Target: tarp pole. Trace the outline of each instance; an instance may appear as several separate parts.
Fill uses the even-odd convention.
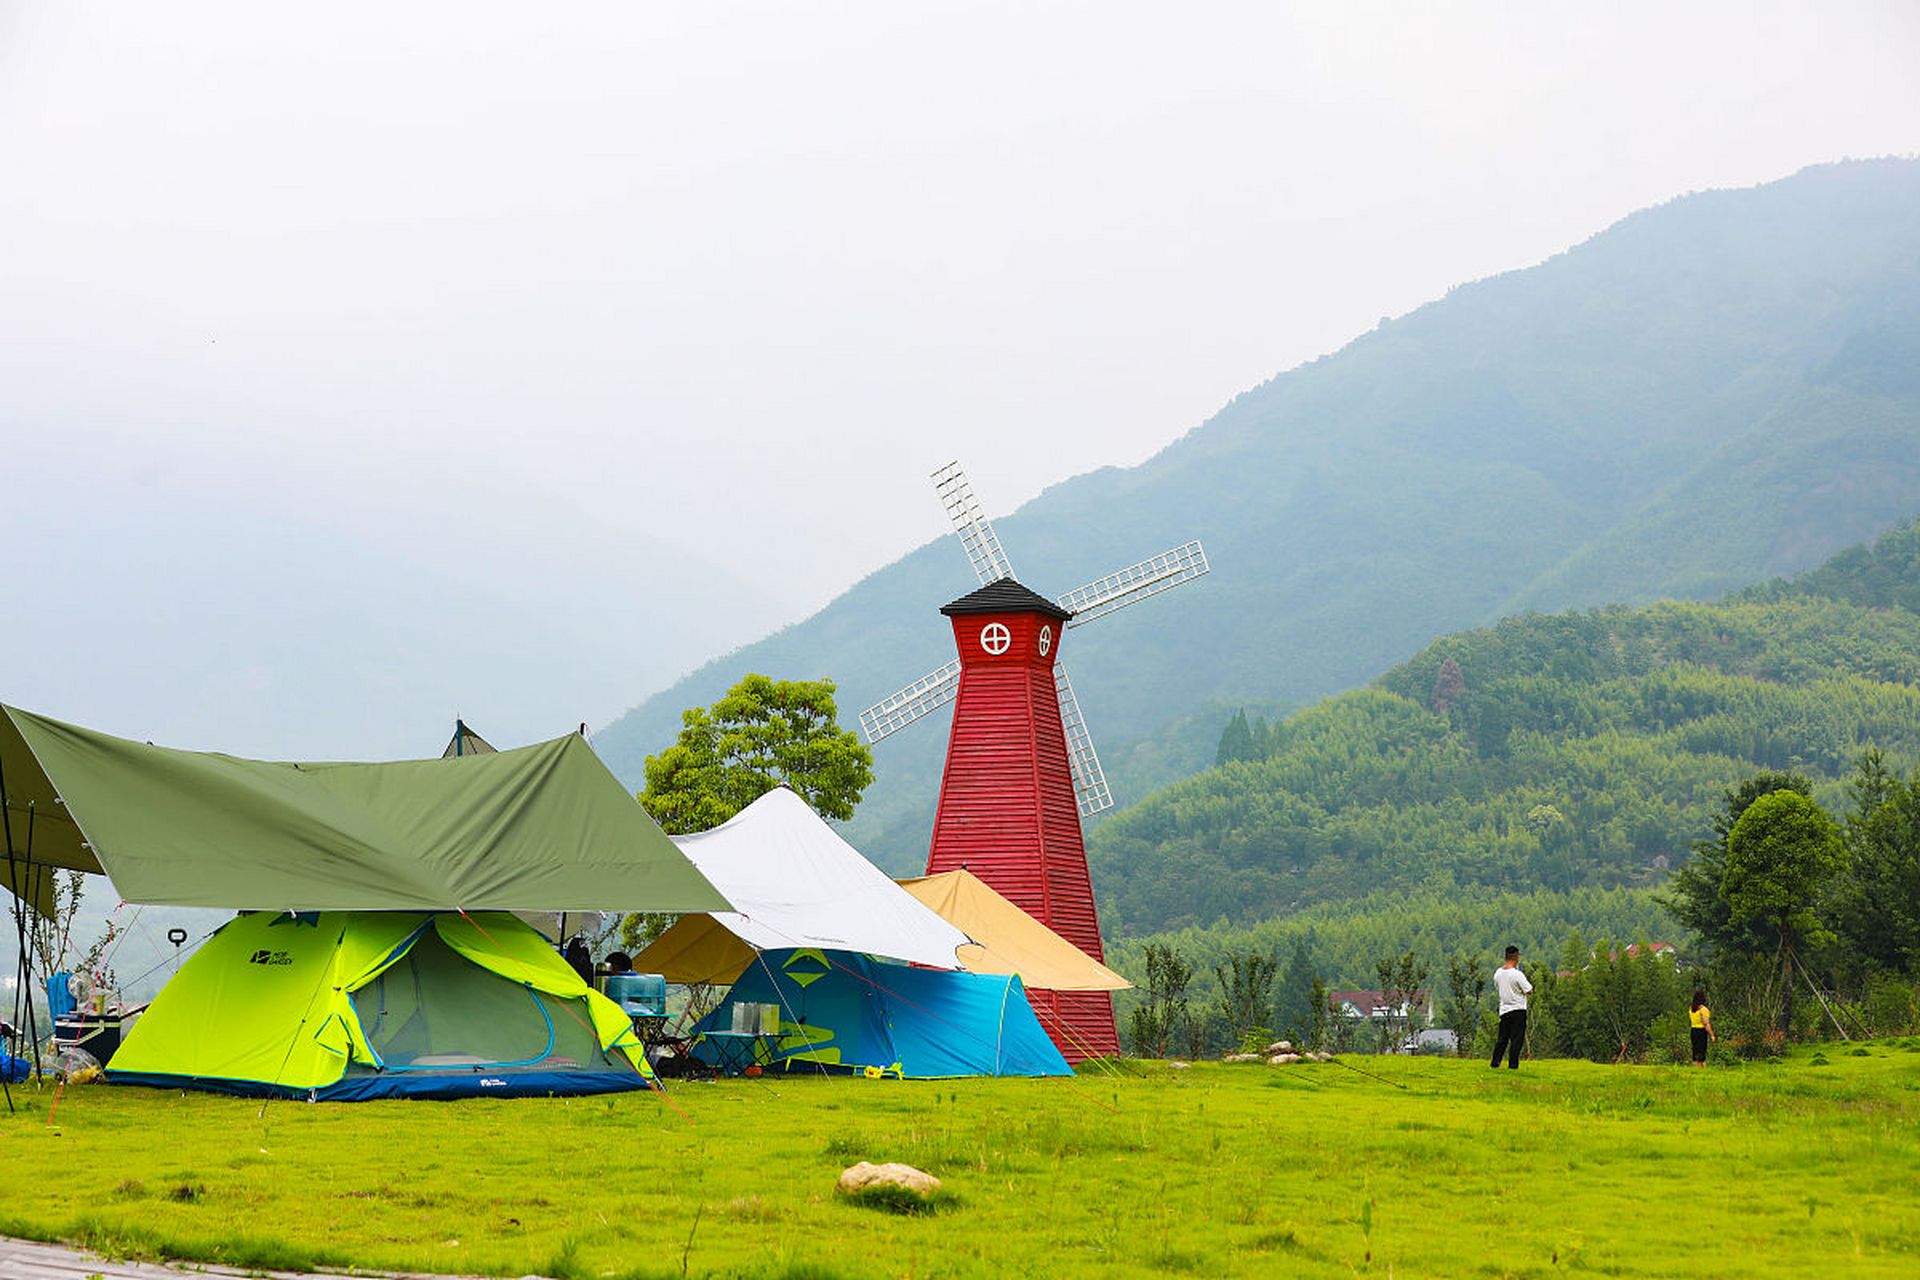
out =
[[[26,923],[28,906],[20,894],[19,867],[11,830],[11,812],[4,771],[4,765],[0,763],[0,838],[5,839],[10,882],[13,889],[13,904],[18,950],[14,1012],[16,1029],[20,1020],[21,1002],[25,1000],[26,1022],[29,1028],[35,1075],[39,1074],[41,1052],[32,989],[32,969]],[[26,866],[32,867],[32,847],[35,828],[35,808],[29,800],[25,854]],[[10,1088],[6,1094],[11,1107]]]

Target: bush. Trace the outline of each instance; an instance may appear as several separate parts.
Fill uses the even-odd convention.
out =
[[[1683,1064],[1691,1061],[1690,1021],[1687,1011],[1671,1010],[1655,1019],[1649,1027],[1646,1055],[1649,1061],[1672,1064]]]
[[[1859,1016],[1874,1037],[1909,1035],[1920,1031],[1920,991],[1914,984],[1887,974],[1878,974],[1868,980],[1858,1007]]]

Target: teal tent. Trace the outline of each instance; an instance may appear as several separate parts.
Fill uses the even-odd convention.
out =
[[[888,964],[859,953],[801,948],[765,951],[736,979],[723,1003],[696,1026],[695,1056],[728,1070],[754,1064],[764,1070],[858,1072],[909,1078],[1072,1075],[1070,1067],[1041,1027],[1018,976],[977,974]]]

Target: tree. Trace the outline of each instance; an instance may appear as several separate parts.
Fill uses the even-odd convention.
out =
[[[1145,1002],[1133,1009],[1129,1023],[1129,1032],[1136,1055],[1143,1057],[1165,1057],[1172,1038],[1188,1025],[1188,1001],[1186,990],[1192,976],[1192,968],[1173,947],[1157,943],[1148,943],[1144,950],[1145,981],[1144,986]]]
[[[1316,1051],[1325,1052],[1331,1047],[1332,1033],[1332,1013],[1329,990],[1324,980],[1317,976],[1312,979],[1309,998],[1311,1014],[1305,1037],[1306,1044]]]
[[[1215,973],[1232,1043],[1244,1047],[1243,1043],[1254,1029],[1261,1026],[1271,1007],[1271,994],[1278,968],[1277,959],[1271,954],[1255,951],[1230,956],[1227,965],[1216,966]]]
[[[1445,1022],[1455,1033],[1458,1053],[1465,1054],[1471,1052],[1477,1029],[1483,1015],[1489,981],[1487,972],[1480,959],[1466,952],[1460,952],[1448,958],[1446,965],[1448,995],[1444,1015]]]
[[[1784,791],[1810,798],[1813,786],[1804,775],[1766,769],[1724,792],[1721,807],[1710,820],[1711,837],[1693,842],[1691,859],[1673,872],[1659,901],[1681,924],[1693,932],[1709,955],[1747,956],[1766,950],[1771,941],[1764,927],[1736,919],[1724,890],[1730,833],[1751,805],[1762,797]]]
[[[1853,809],[1846,822],[1844,835],[1850,854],[1850,867],[1836,904],[1834,923],[1850,958],[1867,968],[1913,972],[1920,969],[1920,772],[1905,781],[1888,771],[1879,751],[1870,749],[1857,760],[1855,777],[1848,787]]]
[[[1384,1021],[1383,1034],[1388,1039],[1382,1050],[1402,1043],[1411,1035],[1415,1019],[1415,1007],[1431,969],[1426,961],[1417,959],[1414,952],[1410,950],[1403,954],[1378,961],[1375,966],[1382,997],[1388,1011]]]
[[[1295,938],[1290,958],[1275,980],[1276,995],[1273,1028],[1284,1036],[1300,1043],[1311,1044],[1315,1017],[1312,985],[1318,976],[1305,935]],[[1324,1018],[1324,1009],[1319,1015]]]
[[[710,708],[698,706],[683,713],[683,726],[675,744],[645,761],[646,786],[638,799],[668,833],[683,834],[706,830],[723,823],[776,786],[789,786],[823,817],[847,820],[873,777],[871,754],[853,732],[838,728],[832,680],[779,681],[750,673]]]
[[[1735,924],[1763,921],[1776,931],[1785,996],[1780,1030],[1790,1030],[1793,1004],[1792,967],[1798,942],[1819,937],[1825,932],[1817,911],[1829,884],[1847,868],[1847,851],[1836,823],[1816,801],[1795,791],[1776,791],[1752,802],[1729,833],[1723,890]]]
[[[1243,707],[1230,719],[1222,733],[1216,752],[1216,767],[1234,761],[1251,761],[1259,757],[1254,734]]]
[[[1435,679],[1430,696],[1430,708],[1438,714],[1450,716],[1465,704],[1467,690],[1463,672],[1458,663],[1451,655],[1442,661]]]
[[[839,730],[833,681],[776,681],[760,674],[748,674],[711,707],[695,707],[683,713],[683,726],[674,745],[645,761],[646,788],[637,796],[641,805],[669,834],[686,834],[718,827],[774,787],[789,786],[824,818],[847,819],[873,778],[871,754],[853,732]],[[622,942],[636,952],[658,937],[678,917],[659,913],[631,913],[621,923]]]

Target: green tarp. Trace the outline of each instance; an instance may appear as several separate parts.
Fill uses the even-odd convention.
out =
[[[664,834],[577,734],[514,750],[394,763],[274,763],[144,745],[0,705],[0,789],[5,801],[6,874],[28,900],[43,905],[45,868],[60,867],[107,873],[123,899],[136,903],[271,910],[595,909],[608,907],[665,912],[726,910],[727,902]]]

